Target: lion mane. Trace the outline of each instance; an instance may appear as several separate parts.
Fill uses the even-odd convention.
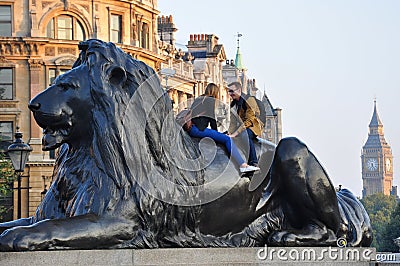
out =
[[[180,247],[185,234],[192,239],[198,223],[199,206],[177,206],[170,201],[196,198],[199,192],[196,186],[203,183],[203,171],[186,170],[175,165],[184,160],[188,169],[199,169],[197,161],[199,155],[198,150],[189,137],[180,130],[174,120],[169,98],[163,91],[157,76],[153,69],[128,55],[111,43],[107,43],[97,40],[89,40],[80,43],[81,53],[73,68],[85,65],[89,68],[90,88],[79,88],[83,90],[90,90],[91,102],[86,105],[92,107],[91,112],[91,132],[80,132],[87,141],[89,149],[84,145],[77,147],[71,147],[67,144],[61,145],[54,170],[52,185],[36,212],[34,222],[46,219],[56,219],[72,217],[92,213],[99,215],[124,216],[128,219],[134,219],[139,229],[134,241],[122,245],[134,247],[158,247],[163,240]],[[178,149],[164,142],[174,138],[174,143],[180,143],[182,148]],[[180,232],[180,240],[175,239],[176,232]],[[162,136],[162,134],[172,134],[175,136]],[[162,130],[163,127],[176,130]],[[171,237],[164,234],[171,231]]]

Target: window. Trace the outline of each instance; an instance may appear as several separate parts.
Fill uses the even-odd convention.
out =
[[[47,25],[46,34],[48,38],[60,39],[71,40],[84,40],[85,38],[83,28],[80,22],[74,17],[65,15],[62,15],[51,19]]]
[[[141,38],[141,47],[144,48],[148,49],[149,47],[149,28],[147,23],[142,23]]]
[[[49,38],[53,38],[54,40],[55,36],[54,23],[54,19],[51,19],[47,26],[46,31],[46,36]]]
[[[13,69],[11,68],[0,68],[0,100],[12,100],[13,98]]]
[[[111,30],[110,35],[110,41],[113,42],[117,43],[121,43],[122,21],[122,17],[121,15],[111,14],[111,18],[110,29]]]
[[[0,197],[0,206],[2,206],[4,211],[0,218],[0,222],[5,222],[13,220],[13,191],[12,187],[13,183],[9,184],[8,183],[9,189],[6,193],[2,193]],[[0,180],[0,182],[5,182],[2,180]]]
[[[5,121],[0,121],[0,152],[2,152],[4,156],[3,158],[10,159],[6,153],[8,147],[13,141],[13,122]],[[13,210],[13,201],[12,186],[12,182],[9,185],[10,190],[0,193],[0,206],[3,206],[5,211],[0,218],[0,222],[12,220]],[[5,185],[6,179],[0,178],[1,185]]]
[[[12,143],[13,137],[13,122],[0,122],[0,140],[3,141],[11,141]]]
[[[53,84],[54,81],[56,77],[56,69],[49,69],[48,78],[48,83],[49,85]]]
[[[57,18],[58,24],[58,29],[57,31],[58,35],[58,39],[62,39],[71,40],[73,39],[72,17],[68,16],[60,16]]]
[[[6,122],[2,121],[1,123],[0,121],[0,149],[2,152],[6,151],[8,147],[13,141],[13,122]]]
[[[11,36],[12,34],[12,30],[11,11],[11,6],[9,5],[0,5],[0,36]]]
[[[48,74],[48,84],[51,85],[54,81],[57,76],[61,75],[70,70],[71,69],[62,69],[50,68]]]
[[[267,119],[267,128],[270,129],[272,128],[272,124],[270,119]]]

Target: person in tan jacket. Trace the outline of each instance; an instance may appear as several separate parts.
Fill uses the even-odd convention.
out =
[[[248,165],[258,166],[258,160],[253,140],[254,141],[258,135],[259,137],[262,132],[263,124],[258,118],[260,114],[260,111],[254,97],[250,97],[242,93],[242,85],[238,82],[233,82],[228,85],[229,89],[229,94],[232,100],[231,105],[231,109],[232,113],[228,133],[231,138],[235,138],[239,136],[242,139],[246,139],[246,143],[248,141],[249,151]]]
[[[200,138],[205,138],[207,137],[212,139],[217,143],[225,145],[229,155],[238,166],[240,173],[248,173],[260,170],[258,167],[249,165],[247,163],[242,156],[231,138],[225,134],[217,131],[217,126],[215,118],[215,109],[218,102],[219,87],[213,83],[209,83],[206,88],[204,94],[196,98],[190,107],[191,113],[191,117],[190,121],[187,121],[187,112],[177,116],[177,121],[191,137]]]

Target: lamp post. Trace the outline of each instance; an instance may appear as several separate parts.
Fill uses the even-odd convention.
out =
[[[18,193],[18,197],[17,204],[18,202],[17,219],[21,218],[21,174],[24,170],[29,154],[32,150],[32,149],[29,145],[24,143],[22,140],[23,133],[19,132],[19,128],[17,126],[17,131],[15,134],[15,141],[8,147],[7,151],[12,163],[14,170],[17,174],[18,187],[17,188]]]
[[[174,76],[176,72],[174,69],[164,68],[163,67],[160,71],[160,73],[161,75],[165,75],[165,79],[166,83],[165,92],[169,94],[170,90],[168,87],[168,78]],[[171,104],[172,110],[174,107],[174,101],[172,95],[170,95]]]
[[[166,88],[167,93],[169,89],[168,86],[168,78],[174,76],[176,72],[174,69],[164,68],[160,70],[160,74],[163,75],[165,75],[166,87]]]

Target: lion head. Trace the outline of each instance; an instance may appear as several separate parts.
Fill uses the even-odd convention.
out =
[[[81,136],[90,136],[93,130],[90,126],[90,110],[92,110],[94,102],[91,101],[89,80],[90,80],[88,68],[85,64],[73,69],[65,75],[62,75],[56,79],[54,83],[46,92],[32,100],[29,106],[33,113],[38,125],[44,129],[43,142],[43,150],[51,150],[57,148],[64,143],[68,143],[72,146],[77,146],[87,144],[87,140],[82,140]],[[81,133],[88,132],[85,134]]]
[[[49,218],[64,218],[89,213],[102,215],[106,213],[137,217],[146,224],[151,224],[154,231],[160,231],[165,224],[160,221],[171,220],[170,213],[177,212],[185,214],[178,216],[192,223],[194,231],[198,210],[197,206],[178,207],[175,203],[196,198],[198,192],[195,185],[203,183],[203,174],[198,165],[198,150],[189,137],[183,133],[175,122],[168,95],[163,91],[156,73],[149,66],[133,58],[111,43],[106,43],[99,40],[90,40],[79,43],[81,54],[71,70],[58,77],[51,86],[31,100],[29,106],[39,126],[43,128],[43,150],[60,149],[54,172],[52,187],[39,207],[35,217],[37,221]],[[171,221],[176,227],[189,225]],[[186,167],[179,167],[184,160]],[[177,150],[176,143],[183,148]],[[174,144],[167,142],[174,139]]]

